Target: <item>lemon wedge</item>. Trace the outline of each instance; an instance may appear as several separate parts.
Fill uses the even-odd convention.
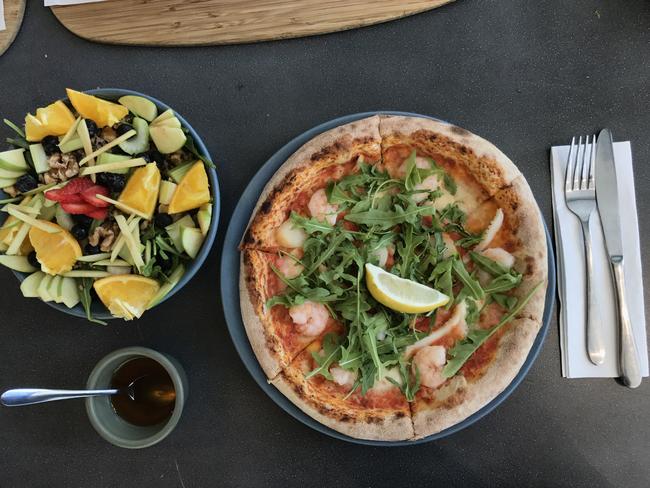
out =
[[[380,303],[396,311],[404,313],[425,313],[445,305],[450,301],[448,296],[434,289],[411,280],[401,278],[388,272],[377,266],[367,263],[365,266],[367,287],[372,296]]]

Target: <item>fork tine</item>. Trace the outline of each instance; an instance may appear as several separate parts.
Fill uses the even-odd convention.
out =
[[[575,145],[575,137],[572,137],[571,143],[569,151],[565,173],[565,192],[571,191],[572,187],[571,184],[573,176],[573,158],[576,146]]]
[[[573,179],[572,190],[579,190],[580,186],[580,181],[582,166],[582,159],[584,156],[584,145],[582,139],[581,135],[578,140],[575,158],[575,164],[573,170]]]
[[[588,180],[589,164],[591,156],[590,151],[588,155],[588,149],[591,149],[589,134],[585,138],[585,146],[583,151],[583,155],[581,165],[581,173],[580,190],[587,190]]]
[[[588,181],[588,189],[594,189],[595,187],[594,171],[595,163],[596,141],[596,136],[595,133],[592,137],[592,142],[590,156],[589,172]]]

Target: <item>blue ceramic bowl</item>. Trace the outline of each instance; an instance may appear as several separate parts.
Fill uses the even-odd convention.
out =
[[[200,268],[207,257],[215,240],[220,211],[220,194],[216,169],[206,167],[209,180],[212,199],[212,216],[210,228],[199,253],[187,266],[186,272],[177,284],[164,298],[160,303],[168,299],[188,283]],[[158,107],[160,113],[172,107],[150,96],[135,91],[111,88],[104,88],[85,91],[88,93],[109,100],[115,101],[125,95],[135,95],[149,99]],[[187,129],[194,141],[198,152],[209,159],[212,160],[207,148],[200,137],[184,117],[175,112],[183,127]],[[71,308],[52,302],[45,302],[50,306],[68,314],[86,319],[86,313],[81,304]],[[106,320],[114,318],[106,308],[99,300],[95,299],[92,304],[92,313],[95,318]],[[13,271],[17,278],[22,282],[29,274]],[[0,225],[6,218],[7,213],[2,212],[0,216]],[[0,196],[5,199],[7,195],[0,191]],[[67,97],[62,99],[67,102]]]
[[[246,228],[248,221],[261,192],[267,182],[285,161],[304,144],[319,134],[335,127],[377,114],[403,115],[428,118],[433,118],[412,113],[389,111],[380,111],[349,115],[332,120],[313,128],[293,139],[272,156],[261,168],[249,183],[232,215],[225,238],[221,264],[221,291],[223,308],[228,328],[235,347],[249,372],[257,383],[271,399],[289,414],[306,425],[322,433],[341,440],[359,444],[375,446],[402,446],[419,444],[442,438],[464,429],[492,411],[509,396],[525,377],[539,353],[548,330],[555,296],[555,271],[553,250],[548,230],[545,226],[548,251],[548,286],[546,292],[542,326],[530,351],[525,362],[512,382],[498,395],[486,405],[466,419],[447,429],[422,439],[403,441],[382,441],[358,439],[346,435],[325,426],[303,412],[268,381],[250,345],[241,316],[239,306],[239,295],[238,278],[239,274],[240,259],[238,246]]]

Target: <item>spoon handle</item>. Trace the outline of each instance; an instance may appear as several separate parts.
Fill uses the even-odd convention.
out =
[[[13,389],[5,391],[0,397],[0,403],[8,407],[28,405],[66,399],[118,394],[118,389],[90,390],[62,390],[29,388],[22,388],[20,389]]]

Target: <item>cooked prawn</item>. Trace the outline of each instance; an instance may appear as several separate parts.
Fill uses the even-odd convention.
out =
[[[389,245],[373,250],[369,255],[377,260],[377,266],[385,268],[388,262],[389,262],[389,258],[392,258],[395,252],[395,247],[391,244],[387,244]]]
[[[415,190],[420,191],[411,196],[414,202],[418,203],[423,201],[428,198],[428,193],[432,192],[438,189],[439,185],[437,175],[430,175],[422,181],[415,186]]]
[[[496,262],[506,269],[511,269],[515,262],[515,258],[512,254],[505,250],[501,248],[497,247],[498,248],[492,248],[486,249],[480,252],[480,254]]]
[[[332,225],[336,223],[339,206],[335,204],[331,204],[328,202],[327,195],[324,189],[318,189],[312,196],[308,204],[308,208],[311,216],[318,220],[327,222]]]
[[[286,278],[291,279],[296,277],[300,275],[305,267],[298,262],[291,256],[285,255],[277,259],[276,265],[278,269]],[[296,258],[300,258],[302,253],[292,252],[291,254]]]
[[[289,314],[300,333],[306,336],[318,336],[325,330],[330,316],[328,309],[322,304],[310,301],[306,301],[299,305],[295,305],[289,308]]]
[[[420,349],[413,358],[412,367],[413,374],[419,374],[420,383],[425,386],[431,388],[436,388],[443,384],[447,379],[441,374],[446,361],[446,349],[442,346],[427,346]]]
[[[352,387],[357,378],[357,373],[352,371],[345,370],[337,365],[330,367],[329,371],[332,376],[334,382],[341,386]]]

